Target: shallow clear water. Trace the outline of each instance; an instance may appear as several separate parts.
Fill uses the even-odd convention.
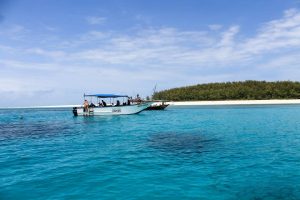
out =
[[[165,111],[146,111],[137,115],[106,117],[73,117],[71,109],[61,110],[0,110],[0,199],[166,199],[300,199],[300,106],[272,106],[224,107],[211,107],[169,108]]]

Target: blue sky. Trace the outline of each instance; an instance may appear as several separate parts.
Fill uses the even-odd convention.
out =
[[[138,93],[144,96],[150,94],[154,85],[158,84],[158,90],[200,83],[247,80],[287,80],[300,81],[300,0],[294,0],[222,0],[166,0],[162,1],[122,0],[99,1],[93,0],[78,1],[64,0],[0,0],[0,106],[13,106],[75,104],[81,103],[83,92],[124,93],[131,95]]]

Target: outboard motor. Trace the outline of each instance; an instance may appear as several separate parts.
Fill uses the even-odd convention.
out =
[[[73,112],[74,116],[78,116],[77,109],[77,107],[73,107]]]

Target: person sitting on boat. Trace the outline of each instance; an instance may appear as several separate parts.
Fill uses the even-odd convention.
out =
[[[98,104],[99,107],[102,107],[103,105],[100,101]]]
[[[142,101],[139,95],[140,94],[137,94],[136,101],[139,105]]]
[[[84,112],[88,112],[89,104],[87,100],[84,100],[83,106],[83,110]]]
[[[121,101],[117,100],[116,106],[120,106],[120,102]]]
[[[107,105],[105,101],[103,100],[102,99],[102,103],[105,108]]]
[[[96,107],[95,104],[94,105],[91,101],[91,105],[90,103],[89,107],[93,107],[91,108]]]

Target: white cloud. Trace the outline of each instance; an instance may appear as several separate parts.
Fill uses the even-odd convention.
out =
[[[19,25],[14,25],[10,27],[7,31],[12,34],[15,33],[19,33],[24,31],[25,29],[23,26]]]
[[[223,26],[219,24],[210,24],[212,25],[208,25],[209,29],[213,31],[217,31],[221,29]]]
[[[300,51],[295,53],[289,54],[281,55],[277,57],[272,58],[272,59],[262,63],[262,64],[257,65],[261,68],[264,68],[268,70],[272,70],[283,71],[290,69],[298,70],[300,73],[300,58],[299,60],[300,55]]]
[[[229,28],[229,29],[222,33],[222,38],[219,44],[221,46],[232,46],[234,42],[236,34],[237,35],[239,31],[239,26],[233,26]]]
[[[86,17],[86,21],[91,25],[100,25],[105,23],[107,19],[104,17],[92,16],[88,16],[90,17]]]
[[[6,39],[17,40],[21,41],[22,40],[27,36],[28,36],[28,33],[30,33],[30,30],[21,25],[17,24],[13,24],[15,25],[8,25],[10,26],[5,25],[1,27],[0,28],[0,37],[5,37]]]
[[[35,54],[39,55],[44,56],[52,57],[54,59],[58,59],[66,56],[66,53],[63,51],[55,51],[45,50],[41,48],[30,48],[26,50],[28,53]]]
[[[0,93],[6,92],[10,92],[13,91],[18,92],[22,91],[23,87],[24,84],[19,80],[15,80],[10,78],[8,79],[1,78],[0,81]]]
[[[300,48],[300,12],[295,10],[289,10],[285,12],[284,17],[280,19],[271,21],[264,24],[255,37],[247,39],[241,45],[242,50],[246,53],[255,54],[268,53],[276,51],[280,51],[281,52],[286,49],[295,48]]]
[[[135,19],[138,21],[142,22],[146,24],[150,24],[152,20],[152,18],[151,17],[139,14],[135,16]]]
[[[43,28],[44,26],[45,30],[53,32],[51,31],[57,31],[58,29],[59,28],[55,27],[43,24]]]
[[[15,49],[12,47],[5,45],[0,45],[0,51],[2,51],[6,52],[11,53],[15,52]]]

